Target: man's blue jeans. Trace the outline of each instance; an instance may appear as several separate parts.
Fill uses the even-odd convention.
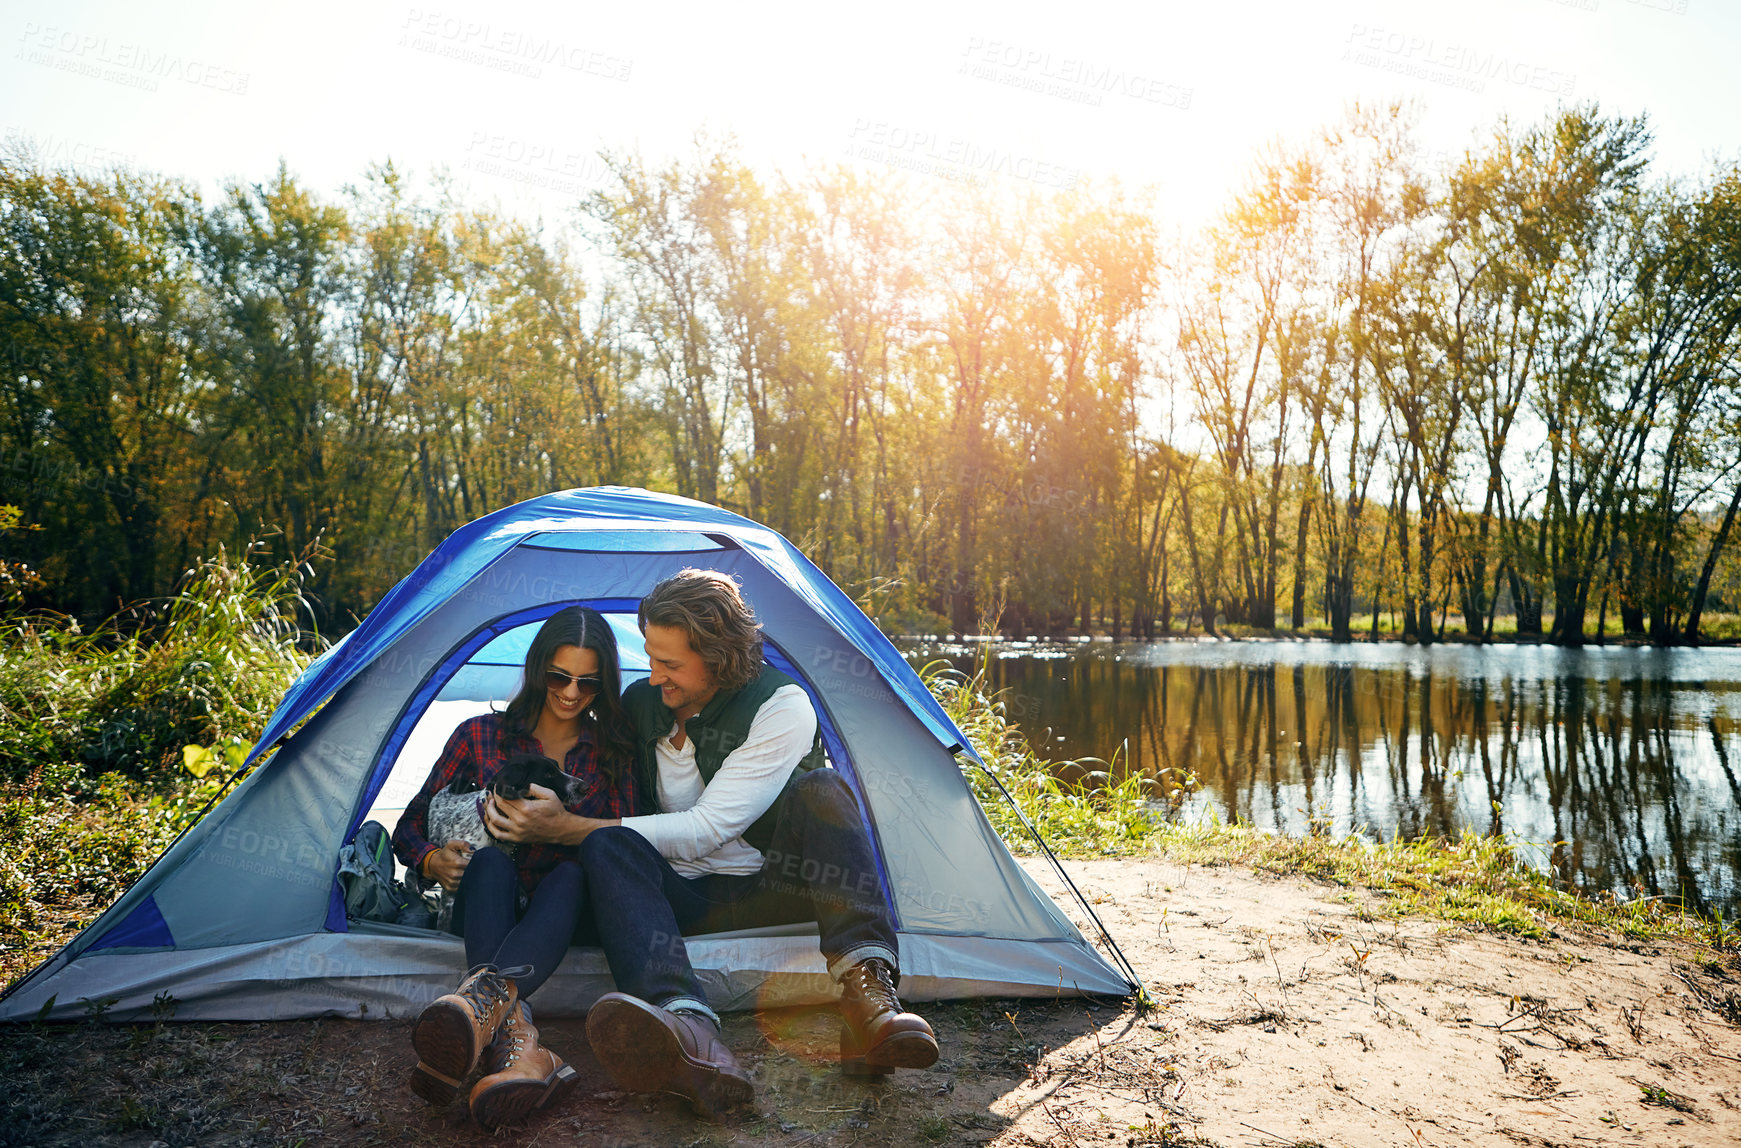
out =
[[[824,767],[793,777],[775,804],[776,826],[760,874],[683,877],[636,831],[618,826],[593,831],[582,844],[581,857],[595,929],[619,990],[660,1006],[676,1003],[705,1005],[706,997],[688,959],[683,936],[813,920],[819,924],[821,951],[836,978],[864,958],[881,957],[898,969],[897,935],[869,838],[850,788],[836,771]]]

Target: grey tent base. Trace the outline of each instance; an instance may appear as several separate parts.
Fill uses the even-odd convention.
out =
[[[337,1015],[362,1019],[407,1019],[454,986],[464,967],[463,943],[455,937],[419,931],[359,928],[350,933],[321,933],[275,941],[185,950],[109,950],[79,955],[52,976],[19,987],[4,1003],[4,1019],[83,1019],[94,1001],[114,999],[104,1016],[123,1021],[150,1019],[157,996],[174,984],[174,1020],[288,1020]],[[1050,997],[1083,993],[1125,996],[1130,989],[1085,942],[1016,940],[965,936],[901,934],[901,997],[909,1002],[981,997]],[[814,926],[690,938],[687,947],[712,1005],[723,1011],[822,1004],[838,998],[817,947]],[[572,947],[557,971],[531,1001],[541,1016],[578,1016],[614,986],[600,949]],[[43,1013],[50,980],[55,1002]]]

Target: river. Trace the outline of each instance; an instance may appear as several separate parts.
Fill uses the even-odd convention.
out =
[[[1685,897],[1689,906],[1735,915],[1741,900],[1741,649],[1673,650],[1614,647],[1567,650],[1546,646],[1442,646],[1296,641],[1094,643],[999,642],[990,648],[989,675],[1009,713],[1047,757],[1115,760],[1118,769],[1196,777],[1182,816],[1216,816],[1294,835],[1319,827],[1383,839],[1458,835],[1466,828],[1523,843],[1522,855],[1587,890]],[[902,650],[916,667],[939,657],[970,671],[982,651],[976,643],[909,643]]]

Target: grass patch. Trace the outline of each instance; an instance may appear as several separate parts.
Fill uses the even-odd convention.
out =
[[[1056,852],[1074,856],[1126,856],[1147,853],[1156,832],[1172,814],[1195,778],[1154,778],[1138,773],[1121,774],[1116,765],[1092,757],[1053,762],[1036,755],[1022,731],[1008,720],[1001,692],[988,692],[984,668],[968,677],[939,660],[922,668],[921,678],[982,756],[986,769],[964,761],[962,772],[994,828],[1014,853],[1036,853],[1037,847],[1022,820],[1034,826]],[[1068,766],[1077,777],[1062,780],[1057,773]]]
[[[1246,826],[1207,821],[1188,825],[1171,822],[1158,828],[1150,843],[1157,854],[1175,861],[1204,864],[1239,864],[1281,876],[1306,878],[1379,894],[1375,912],[1388,917],[1427,916],[1535,939],[1547,939],[1561,926],[1607,930],[1635,940],[1677,939],[1720,950],[1741,948],[1741,932],[1720,916],[1704,917],[1664,898],[1642,897],[1626,900],[1607,893],[1592,896],[1563,886],[1550,874],[1527,863],[1513,842],[1468,831],[1460,837],[1373,842],[1357,837],[1334,839],[1325,836],[1281,837]]]
[[[1696,1107],[1691,1100],[1658,1085],[1647,1083],[1638,1084],[1642,1094],[1640,1103],[1668,1108],[1683,1113],[1693,1113]]]

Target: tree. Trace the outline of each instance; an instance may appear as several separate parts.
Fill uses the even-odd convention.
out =
[[[331,334],[333,315],[349,292],[342,261],[349,240],[348,221],[340,207],[318,203],[282,165],[271,184],[230,186],[221,205],[201,215],[192,235],[206,310],[198,344],[198,370],[213,385],[197,509],[205,498],[218,497],[233,517],[228,541],[237,545],[271,533],[281,562],[308,552],[317,539],[336,528],[355,475],[328,464],[342,456],[340,421],[351,413],[345,409],[346,377]],[[200,556],[183,554],[183,563]]]
[[[1239,199],[1210,232],[1208,257],[1201,271],[1188,277],[1178,338],[1181,364],[1202,427],[1211,442],[1223,489],[1221,520],[1233,526],[1231,577],[1224,570],[1219,552],[1214,566],[1225,587],[1228,619],[1268,629],[1275,626],[1278,528],[1297,380],[1310,352],[1313,335],[1310,308],[1305,299],[1306,267],[1310,258],[1309,225],[1316,175],[1311,159],[1273,149],[1262,158]]]
[[[0,343],[7,355],[0,381],[0,447],[27,480],[13,498],[25,520],[41,525],[41,576],[78,610],[102,613],[155,592],[174,576],[165,563],[186,524],[172,513],[197,462],[205,396],[189,369],[193,280],[185,235],[200,206],[194,192],[172,181],[118,173],[103,178],[40,171],[26,151],[0,157]]]

